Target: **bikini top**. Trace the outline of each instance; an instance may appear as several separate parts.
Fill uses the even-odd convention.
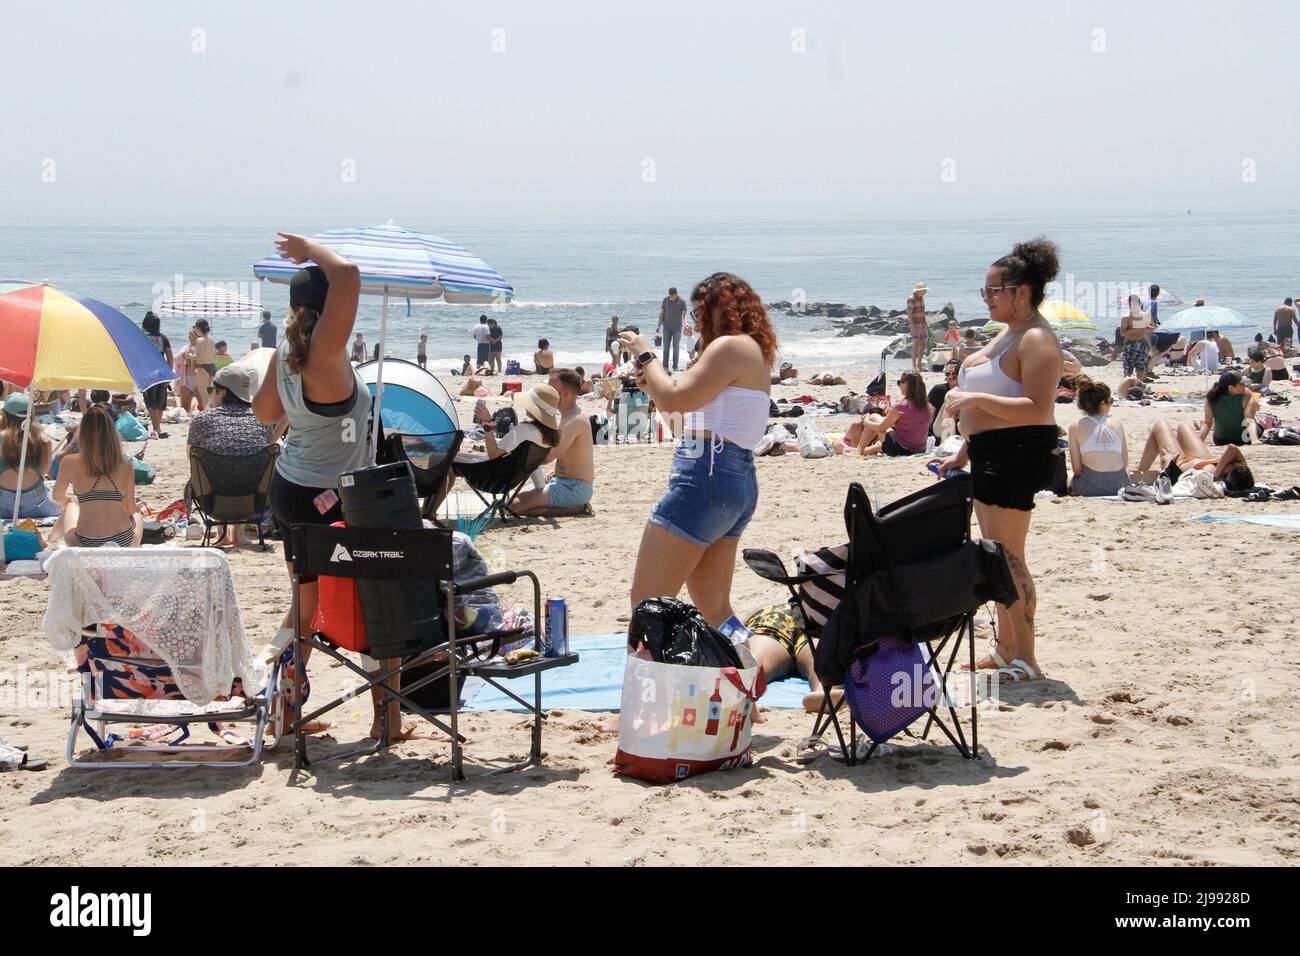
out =
[[[38,477],[34,483],[26,488],[19,489],[16,493],[23,495],[27,494],[39,488],[43,487],[43,482],[38,472]],[[3,468],[0,468],[0,475],[4,475],[10,471],[17,471],[17,468],[6,464]],[[29,463],[23,470],[34,470]],[[7,489],[0,489],[1,490],[9,490]]]
[[[83,494],[77,495],[78,501],[82,503],[97,501],[122,502],[124,497],[118,488],[112,476],[102,476],[96,478],[90,490]],[[103,490],[97,490],[101,477],[107,477],[113,487],[113,491]]]
[[[765,391],[728,385],[719,395],[696,411],[688,414],[686,420],[687,431],[709,431],[716,440],[727,440],[745,449],[752,449],[763,437],[767,429],[770,398]]]
[[[970,368],[964,367],[959,370],[958,387],[971,392],[1008,397],[1023,397],[1024,391],[1022,383],[1011,378],[1002,370],[1000,359],[1016,340],[1008,338],[999,352],[990,356],[990,361]]]
[[[1108,425],[1108,416],[1092,415],[1085,415],[1082,420],[1091,421],[1095,426],[1086,439],[1080,444],[1080,453],[1081,457],[1094,453],[1123,453],[1123,440],[1121,435]]]

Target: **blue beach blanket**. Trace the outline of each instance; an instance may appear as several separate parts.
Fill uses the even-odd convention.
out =
[[[615,711],[619,710],[627,650],[626,634],[572,636],[569,646],[581,656],[577,664],[544,672],[542,676],[543,709],[599,711]],[[759,703],[768,709],[797,709],[802,707],[802,699],[810,690],[807,681],[797,678],[789,678],[770,685]],[[475,689],[466,687],[465,711],[523,711],[517,703],[488,684],[482,683]],[[525,700],[532,700],[533,677],[522,677],[501,682]]]
[[[1300,515],[1261,515],[1257,516],[1216,514],[1205,513],[1200,515],[1192,516],[1190,520],[1206,522],[1241,522],[1285,528],[1300,531]]]

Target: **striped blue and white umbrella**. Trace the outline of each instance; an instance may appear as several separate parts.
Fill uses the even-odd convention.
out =
[[[1234,309],[1218,306],[1202,306],[1185,309],[1160,322],[1161,331],[1176,332],[1186,332],[1208,330],[1220,330],[1230,328],[1245,328],[1254,325],[1249,319]]]
[[[387,225],[332,230],[312,236],[312,240],[330,248],[356,265],[361,273],[362,293],[422,299],[442,299],[450,303],[481,304],[509,301],[514,296],[514,289],[500,274],[460,245],[437,236],[415,232],[396,225],[390,221]],[[259,278],[287,284],[300,266],[273,253],[254,264],[254,274]]]
[[[161,300],[157,307],[158,314],[167,316],[220,317],[259,315],[263,308],[261,302],[238,294],[221,286],[207,286],[202,289],[187,292]]]
[[[383,295],[374,413],[378,414],[383,400],[383,358],[385,354],[389,296],[425,299],[441,299],[449,303],[503,305],[514,297],[514,289],[500,274],[460,245],[440,237],[404,229],[390,220],[386,225],[332,230],[312,236],[312,240],[330,248],[357,266],[361,274],[361,293]],[[260,278],[287,285],[301,266],[274,252],[253,265],[254,274]],[[374,461],[377,428],[371,436],[371,457]]]

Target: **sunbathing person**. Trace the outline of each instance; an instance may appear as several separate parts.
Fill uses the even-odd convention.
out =
[[[824,691],[813,666],[813,653],[817,640],[813,629],[808,627],[801,611],[791,601],[761,608],[749,616],[744,625],[755,635],[748,641],[748,647],[763,670],[768,684],[792,674],[807,679],[811,690],[803,699],[803,706],[807,712],[817,712],[822,706]],[[832,701],[837,703],[843,691],[839,688],[834,688]]]
[[[1209,470],[1216,482],[1222,481],[1229,491],[1245,491],[1255,486],[1253,475],[1240,448],[1229,444],[1217,458],[1193,428],[1186,423],[1180,423],[1176,429],[1165,422],[1155,422],[1143,451],[1136,474],[1144,479],[1152,478],[1163,472],[1173,484],[1183,472],[1194,470]]]
[[[524,516],[552,509],[577,509],[589,505],[593,494],[594,472],[594,444],[589,420],[576,408],[582,382],[573,369],[556,369],[551,372],[548,390],[558,395],[558,403],[540,407],[539,411],[552,419],[560,434],[559,440],[543,464],[554,464],[554,471],[543,489],[520,493],[509,508],[515,515]]]
[[[29,412],[29,396],[16,391],[3,401],[3,414],[0,418],[0,518],[8,520],[13,518],[16,497],[19,518],[41,518],[57,516],[61,511],[55,500],[51,500],[44,477],[49,471],[53,458],[53,447],[38,421],[32,419],[27,436],[25,462],[21,462],[23,470],[21,476],[18,471],[23,453],[23,432]]]
[[[1267,364],[1266,355],[1263,349],[1256,345],[1249,348],[1247,353],[1248,365],[1244,373],[1245,379],[1252,392],[1269,386],[1274,377],[1274,370]]]
[[[1068,427],[1070,461],[1073,478],[1070,485],[1070,495],[1096,498],[1113,496],[1129,483],[1128,465],[1128,450],[1123,425],[1109,422],[1112,403],[1110,389],[1106,384],[1093,381],[1089,376],[1081,375],[1076,379],[1077,404],[1085,416]]]
[[[1204,412],[1199,434],[1202,442],[1213,433],[1213,445],[1238,445],[1258,442],[1258,433],[1255,418],[1259,405],[1258,399],[1244,383],[1241,373],[1234,370],[1228,370],[1223,372],[1205,396]]]
[[[843,385],[847,384],[843,377],[830,372],[817,373],[804,380],[806,384],[823,386],[832,385]]]
[[[867,413],[850,428],[841,441],[836,443],[836,450],[848,455],[863,456],[882,454],[889,456],[903,456],[925,452],[931,419],[928,399],[921,374],[913,369],[903,373],[898,382],[902,394],[900,401],[885,414]]]
[[[120,436],[108,411],[101,405],[91,405],[83,417],[77,430],[78,452],[66,456],[62,461],[53,495],[54,500],[66,503],[65,511],[51,536],[56,541],[60,536],[72,547],[99,547],[111,544],[125,548],[139,545],[143,534],[143,519],[135,505],[134,469],[130,459],[125,455]]]

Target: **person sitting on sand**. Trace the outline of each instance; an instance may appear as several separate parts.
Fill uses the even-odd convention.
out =
[[[471,356],[467,354],[463,356],[463,364],[459,374],[463,376],[469,376],[474,374],[474,367]]]
[[[574,370],[581,381],[580,394],[591,394],[595,387],[594,382],[586,376],[584,367],[580,366],[576,366]]]
[[[976,333],[974,328],[966,328],[964,335],[964,340],[961,349],[961,356],[966,357],[975,354],[980,351],[981,347],[976,337]]]
[[[1218,457],[1208,449],[1200,435],[1187,423],[1179,423],[1176,428],[1158,420],[1152,427],[1137,468],[1136,476],[1148,481],[1163,472],[1174,484],[1183,472],[1194,470],[1210,470],[1215,482],[1223,482],[1227,491],[1246,491],[1254,487],[1253,475],[1240,448],[1234,445],[1228,445]]]
[[[1213,445],[1237,445],[1258,442],[1258,433],[1255,416],[1259,406],[1258,397],[1253,394],[1244,382],[1241,374],[1233,369],[1222,372],[1217,382],[1206,394],[1200,433],[1202,442],[1213,433]]]
[[[229,353],[228,348],[228,343],[223,340],[218,340],[215,346],[216,351],[214,363],[218,371],[223,368],[233,363],[234,359]]]
[[[782,384],[788,380],[798,380],[798,371],[791,363],[787,362],[781,364],[779,368],[774,372],[771,378],[771,384],[775,385]]]
[[[554,355],[550,347],[549,340],[541,339],[538,344],[538,349],[534,354],[535,374],[548,376],[554,367]]]
[[[1190,346],[1185,353],[1185,364],[1189,367],[1202,367],[1208,373],[1217,372],[1220,361],[1218,346],[1213,333],[1207,332],[1204,338]]]
[[[136,508],[134,470],[131,460],[125,455],[120,436],[110,413],[103,405],[95,404],[88,408],[77,429],[78,451],[63,457],[53,495],[54,501],[65,502],[65,510],[51,539],[63,538],[69,546],[94,548],[112,544],[125,548],[139,545],[143,532],[143,519]]]
[[[1248,349],[1247,356],[1248,364],[1244,372],[1244,380],[1253,392],[1267,387],[1273,380],[1273,369],[1267,364],[1264,350],[1257,345],[1253,345]]]
[[[524,516],[551,509],[578,509],[590,504],[594,485],[594,443],[589,419],[576,408],[581,383],[574,369],[553,369],[549,379],[549,390],[559,397],[555,404],[548,403],[539,409],[549,418],[554,414],[559,417],[552,419],[560,433],[559,440],[543,464],[554,464],[554,471],[543,489],[520,493],[509,506],[513,514]]]
[[[1211,337],[1218,349],[1219,357],[1221,363],[1236,362],[1236,356],[1234,347],[1230,340],[1217,331],[1209,333],[1207,333],[1207,337]]]
[[[818,629],[809,626],[801,610],[792,602],[787,602],[763,607],[751,614],[745,622],[745,626],[753,635],[748,642],[749,649],[762,669],[768,683],[793,675],[807,679],[811,691],[804,697],[802,703],[807,712],[818,712],[822,706],[824,690],[814,668],[813,653],[817,643]],[[837,687],[833,692],[832,701],[837,702],[843,691]]]
[[[883,454],[890,456],[903,456],[925,452],[931,419],[927,396],[921,374],[913,369],[902,374],[897,383],[902,393],[900,401],[885,414],[865,413],[858,422],[851,426],[841,441],[835,443],[835,450],[847,455],[864,456]]]
[[[953,359],[946,364],[943,372],[944,381],[930,389],[927,398],[932,414],[930,431],[937,439],[941,440],[946,437],[943,427],[943,420],[951,421],[951,416],[942,416],[945,399],[948,391],[956,387],[957,379],[961,364],[959,359]]]
[[[28,424],[29,396],[17,391],[3,401],[3,414],[0,418],[0,520],[13,519],[16,498],[19,518],[43,518],[57,516],[61,510],[55,500],[51,499],[43,476],[48,473],[53,459],[52,443],[37,420],[32,419],[26,437],[26,454],[23,462],[24,426]],[[17,473],[21,463],[22,474]]]
[[[1112,406],[1110,389],[1106,384],[1094,381],[1084,374],[1076,378],[1077,404],[1085,416],[1068,427],[1069,452],[1073,479],[1070,485],[1070,495],[1096,498],[1113,496],[1129,483],[1127,442],[1122,424],[1108,421]]]
[[[843,377],[830,372],[817,373],[804,380],[806,384],[821,386],[847,385],[847,381]]]

